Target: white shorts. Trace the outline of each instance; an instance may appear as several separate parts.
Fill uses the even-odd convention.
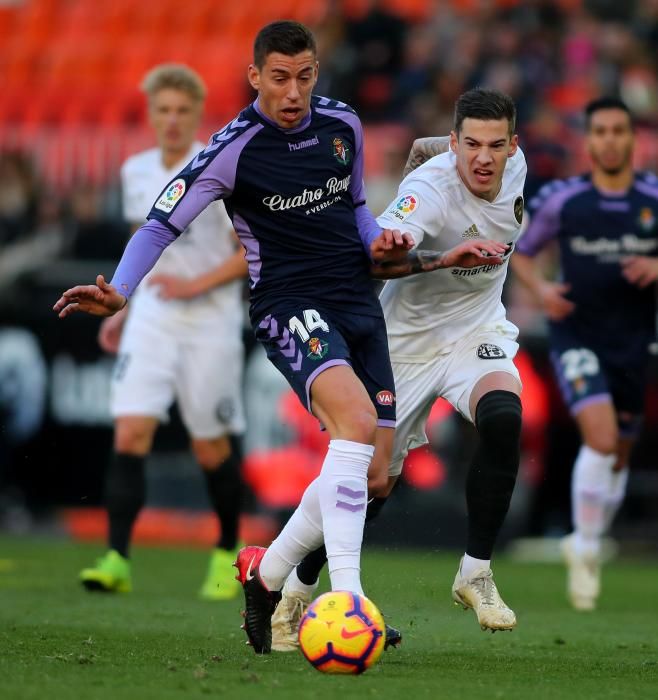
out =
[[[399,476],[405,459],[409,451],[428,442],[425,432],[425,426],[432,407],[438,398],[444,398],[466,419],[473,422],[469,406],[472,389],[482,377],[493,372],[505,372],[520,380],[519,373],[513,361],[519,347],[515,341],[516,333],[505,334],[491,330],[471,335],[457,343],[450,352],[439,356],[429,363],[398,363],[392,358],[396,389],[396,425],[392,460],[389,469],[390,476]]]
[[[213,329],[187,328],[165,315],[155,319],[131,313],[124,327],[111,387],[110,410],[113,418],[128,416],[154,416],[162,422],[167,422],[170,405],[176,400],[184,424],[189,434],[195,439],[214,439],[227,434],[241,434],[245,427],[242,388],[244,350],[239,332],[231,326],[231,332],[222,331],[221,318]]]

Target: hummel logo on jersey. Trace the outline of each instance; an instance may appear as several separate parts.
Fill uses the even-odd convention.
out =
[[[301,150],[312,146],[319,145],[319,139],[317,135],[312,138],[308,139],[296,143],[288,142],[289,150],[294,151]]]
[[[477,356],[481,359],[499,359],[507,357],[504,351],[498,346],[494,344],[485,343],[480,345],[477,349]]]
[[[465,230],[462,234],[462,238],[466,239],[475,238],[479,237],[480,235],[477,225],[473,224]]]

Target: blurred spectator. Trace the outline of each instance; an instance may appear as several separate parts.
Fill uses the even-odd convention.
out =
[[[119,260],[129,237],[128,225],[106,216],[103,210],[103,193],[101,189],[91,183],[81,183],[73,189],[70,199],[72,234],[72,244],[69,252],[72,257],[82,260]]]
[[[4,246],[17,240],[30,231],[34,221],[38,192],[37,180],[31,159],[26,154],[19,152],[7,152],[0,155],[0,181],[3,185],[0,189],[0,245]]]
[[[365,12],[361,17],[348,20],[345,25],[346,39],[354,54],[355,60],[352,72],[355,82],[352,87],[352,97],[350,101],[360,114],[363,119],[376,121],[390,116],[389,111],[393,100],[394,80],[401,67],[407,24],[402,18],[391,13],[382,0],[367,0]]]
[[[70,231],[64,219],[62,201],[58,194],[52,191],[44,190],[39,196],[35,206],[35,214],[24,217],[21,226],[21,235],[4,244],[0,249],[0,295],[4,292],[23,276],[50,264],[58,258],[65,256],[69,249]]]

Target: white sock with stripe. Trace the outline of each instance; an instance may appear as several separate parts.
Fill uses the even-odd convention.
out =
[[[374,453],[374,446],[345,440],[332,440],[319,477],[319,499],[321,511],[325,545],[327,551],[328,567],[332,590],[344,590],[363,594],[360,578],[360,557],[367,502],[367,472]]]

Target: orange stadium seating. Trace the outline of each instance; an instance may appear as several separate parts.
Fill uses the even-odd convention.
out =
[[[179,0],[138,3],[133,0],[116,0],[106,3],[89,0],[26,0],[0,6],[0,74],[4,80],[0,99],[0,149],[31,144],[37,134],[46,151],[38,152],[41,167],[57,179],[53,184],[66,187],[75,176],[75,165],[61,172],[51,163],[42,162],[50,158],[60,159],[67,152],[79,158],[101,158],[99,153],[108,151],[102,159],[106,170],[82,162],[81,171],[99,173],[103,179],[113,178],[127,142],[143,147],[151,143],[151,137],[143,124],[143,105],[138,86],[147,69],[162,61],[185,62],[200,72],[209,87],[205,131],[209,134],[231,117],[249,97],[245,74],[254,34],[263,24],[281,17],[295,18],[314,26],[334,7],[328,0],[294,0],[225,2],[216,0],[191,0],[182,7]],[[410,21],[426,21],[436,9],[436,0],[384,0],[384,6]],[[340,9],[348,16],[359,16],[372,4],[372,0],[341,0]],[[456,11],[469,11],[476,4],[475,0],[451,0]],[[496,0],[500,4],[514,4],[519,0]],[[83,149],[77,141],[89,142]]]

